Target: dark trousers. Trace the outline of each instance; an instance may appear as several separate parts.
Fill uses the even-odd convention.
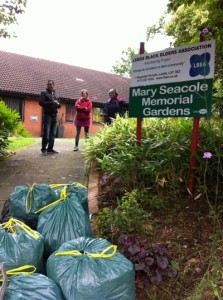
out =
[[[81,131],[81,126],[76,126],[76,133],[75,142],[75,146],[77,147],[79,143],[79,139]],[[88,138],[89,136],[89,126],[85,126],[84,129],[85,134],[85,138]]]
[[[57,126],[57,118],[56,116],[52,117],[48,115],[43,115],[43,126],[42,145],[42,150],[49,149],[47,150],[52,150],[54,146],[54,142],[56,134]]]

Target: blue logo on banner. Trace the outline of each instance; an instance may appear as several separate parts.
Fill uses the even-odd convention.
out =
[[[191,66],[189,74],[191,77],[195,77],[199,75],[206,76],[210,73],[210,68],[209,64],[210,58],[210,53],[205,53],[201,55],[192,55],[190,59]]]

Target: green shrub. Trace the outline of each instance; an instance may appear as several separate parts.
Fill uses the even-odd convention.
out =
[[[112,240],[117,237],[121,234],[129,234],[133,233],[136,234],[141,232],[145,230],[145,225],[146,221],[148,222],[149,213],[142,209],[138,202],[136,198],[137,196],[137,191],[133,190],[132,192],[126,192],[122,198],[117,200],[117,207],[114,209],[108,208],[104,208],[97,214],[96,223],[97,230],[100,235],[105,238]]]
[[[111,240],[113,217],[113,213],[111,208],[105,207],[97,213],[95,224],[96,224],[96,230],[99,237],[102,237],[106,239]]]
[[[137,198],[141,206],[147,210],[154,211],[166,208],[169,206],[169,202],[167,197],[163,197],[162,195],[155,195],[149,191],[145,190],[146,191],[140,190],[142,191],[137,191]]]
[[[5,149],[8,145],[9,144],[8,140],[8,136],[11,135],[15,135],[13,134],[24,136],[30,136],[30,134],[25,130],[23,125],[21,121],[19,119],[19,114],[15,111],[13,111],[7,107],[5,103],[1,100],[0,101],[0,129],[1,127],[0,134],[0,150],[1,150]]]
[[[5,131],[1,130],[0,131],[0,150],[2,150],[8,147],[9,144],[8,135]]]
[[[100,132],[86,141],[84,149],[84,156],[87,162],[96,162],[103,174],[111,175],[121,179],[122,189],[130,191],[134,189],[145,189],[149,188],[157,194],[167,193],[171,193],[178,197],[183,184],[187,184],[191,151],[192,123],[191,119],[186,120],[182,118],[174,119],[169,118],[161,119],[144,119],[142,124],[142,136],[141,147],[137,146],[136,141],[136,119],[122,118],[118,117],[111,126],[106,126],[100,130]],[[206,162],[203,158],[203,152],[208,151],[212,152],[213,156],[209,162],[210,168],[207,169],[206,180],[212,191],[216,184],[215,177],[222,181],[223,133],[223,120],[214,121],[216,120],[209,121],[202,119],[200,121],[198,150],[196,154],[197,158],[197,166],[195,174],[197,184],[202,190],[204,185],[204,173],[206,166]]]

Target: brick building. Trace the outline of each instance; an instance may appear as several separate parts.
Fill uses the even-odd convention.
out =
[[[75,128],[73,124],[75,111],[74,106],[75,101],[79,98],[81,89],[87,89],[89,93],[89,98],[93,104],[92,116],[91,120],[90,133],[96,132],[102,125],[102,120],[100,116],[104,103],[109,98],[108,93],[109,89],[114,88],[118,91],[120,97],[128,103],[130,79],[121,76],[103,72],[60,63],[42,59],[6,52],[0,51],[0,99],[4,101],[10,108],[17,111],[20,115],[22,121],[26,129],[33,136],[41,136],[42,128],[42,108],[38,104],[40,92],[46,89],[46,84],[49,78],[55,81],[55,90],[60,97],[62,106],[59,112],[58,117],[62,122],[64,126],[64,132],[63,137],[74,137],[75,133]]]

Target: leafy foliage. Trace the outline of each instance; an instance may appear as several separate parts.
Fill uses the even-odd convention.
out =
[[[156,34],[162,34],[164,35],[165,33],[164,28],[166,20],[166,19],[168,16],[167,12],[163,12],[165,13],[160,17],[158,24],[154,24],[151,26],[147,27],[146,32],[146,40],[149,41],[153,39]]]
[[[113,72],[117,74],[118,75],[125,76],[129,77],[131,74],[132,59],[137,53],[135,49],[129,47],[126,51],[122,51],[123,58],[122,56],[121,58],[121,62],[117,62],[117,64],[116,65],[111,68],[113,68]]]
[[[121,235],[119,239],[120,251],[129,259],[133,262],[137,276],[145,274],[152,284],[158,285],[162,282],[163,277],[167,277],[174,278],[177,274],[177,270],[171,266],[168,254],[167,248],[162,244],[156,244],[152,246],[152,249],[147,250],[146,240],[142,241],[138,240],[133,236]]]
[[[204,3],[204,1],[202,0],[184,0],[182,3],[182,0],[169,0],[169,2],[167,6],[168,8],[168,12],[176,12],[177,8],[183,4],[186,5],[196,4],[198,5]]]
[[[126,192],[121,200],[117,200],[117,204],[115,208],[110,207],[106,207],[101,210],[97,215],[96,222],[97,230],[101,236],[108,239],[113,241],[119,236],[123,233],[127,234],[134,233],[140,233],[141,231],[145,231],[144,221],[148,220],[149,214],[144,210],[140,206],[136,198],[137,193],[134,189],[132,192]]]
[[[8,136],[6,132],[2,130],[0,130],[0,150],[7,148],[9,144]]]
[[[0,136],[0,150],[5,149],[8,145],[9,144],[8,137],[9,134],[15,134],[23,136],[29,136],[28,132],[24,129],[23,125],[19,119],[19,114],[15,111],[13,111],[6,106],[4,102],[0,100],[0,129],[1,127]]]
[[[174,42],[174,46],[181,46],[187,44],[199,42],[199,32],[201,28],[205,28],[207,23],[209,14],[204,5],[197,10],[195,4],[186,7],[183,5],[180,6],[177,11],[173,16],[171,20],[165,24],[165,31],[169,36],[173,36],[175,41]],[[193,16],[193,20],[188,24],[188,18],[192,19],[191,18],[191,13]],[[197,12],[194,14],[195,10]]]
[[[15,37],[17,36],[13,33],[12,35],[9,31],[7,27],[8,26],[13,24],[17,24],[17,15],[20,14],[24,13],[26,5],[27,0],[5,0],[5,2],[2,1],[3,4],[0,5],[0,25],[1,23],[0,32],[0,37],[6,38],[10,38],[13,35]]]
[[[130,191],[136,188],[149,191],[150,197],[153,193],[158,194],[173,192],[175,197],[179,196],[181,185],[187,183],[187,177],[189,166],[192,126],[191,118],[187,120],[181,119],[146,119],[143,121],[142,134],[142,147],[136,146],[136,120],[125,118],[118,118],[114,121],[112,126],[106,126],[98,133],[86,141],[84,155],[87,162],[96,162],[104,177],[104,185],[103,190],[108,189],[108,194],[112,191],[118,194],[118,191],[122,192],[126,190]],[[213,190],[215,173],[218,168],[219,163],[222,164],[222,155],[218,156],[222,147],[223,122],[218,119],[217,124],[215,120],[209,121],[201,120],[200,124],[199,149],[197,155],[199,166],[196,172],[197,180],[201,188],[204,184],[203,177],[205,166],[205,162],[201,154],[206,151],[211,151],[213,154],[213,158],[210,163],[212,167],[207,170],[208,186],[210,183],[210,194]],[[115,183],[119,179],[119,184]]]

